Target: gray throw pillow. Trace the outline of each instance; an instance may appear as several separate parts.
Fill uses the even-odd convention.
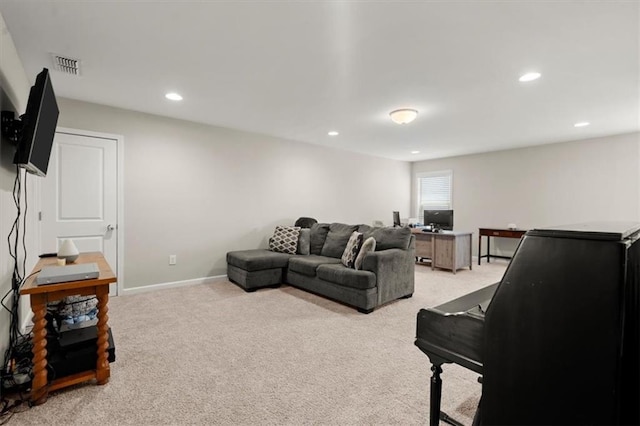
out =
[[[360,270],[362,267],[363,260],[366,254],[375,251],[376,247],[376,240],[372,237],[368,237],[363,243],[357,256],[355,261],[354,266],[356,270]]]
[[[341,259],[342,264],[349,268],[354,268],[356,258],[360,250],[362,244],[363,234],[354,231],[351,235],[346,246]]]
[[[310,243],[310,254],[316,255],[320,255],[330,228],[330,225],[326,223],[317,223],[311,226]]]
[[[349,225],[337,223],[332,223],[323,246],[320,254],[323,256],[341,259],[342,255],[352,233],[357,230],[357,225]]]
[[[310,255],[310,229],[304,228],[299,231],[300,232],[298,240],[297,254],[304,255]]]

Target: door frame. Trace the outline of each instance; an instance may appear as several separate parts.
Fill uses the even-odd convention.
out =
[[[117,262],[117,267],[115,273],[117,277],[117,295],[122,295],[124,288],[124,183],[124,139],[123,135],[114,134],[84,130],[63,127],[57,126],[56,133],[85,136],[104,139],[115,140],[116,144],[116,177],[117,181],[116,186],[116,200],[117,204],[116,219],[117,225],[115,230],[117,238],[116,254]],[[41,182],[38,178],[37,190],[38,194],[38,211],[42,211],[42,199]],[[42,236],[41,221],[39,221],[37,241],[39,247]],[[41,246],[38,251],[41,252]]]

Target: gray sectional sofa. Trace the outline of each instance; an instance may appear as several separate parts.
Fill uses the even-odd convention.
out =
[[[272,287],[285,283],[329,298],[357,308],[360,312],[369,313],[379,306],[399,298],[407,298],[412,296],[414,290],[415,238],[408,228],[376,228],[365,225],[350,225],[338,223],[317,223],[301,234],[295,254],[286,254],[263,249],[236,251],[227,253],[227,270],[229,279],[247,291],[254,291],[259,288]],[[355,230],[363,234],[363,241],[372,236],[376,242],[375,251],[363,253],[360,269],[349,268],[341,262],[342,255],[350,237]]]

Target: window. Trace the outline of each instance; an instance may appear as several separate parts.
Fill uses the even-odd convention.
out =
[[[417,200],[418,212],[418,218],[422,218],[424,210],[446,210],[453,209],[452,204],[452,170],[422,173],[417,173],[418,185],[418,196]]]

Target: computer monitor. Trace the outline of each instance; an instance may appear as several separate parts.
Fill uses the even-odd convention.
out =
[[[424,210],[424,225],[431,226],[436,229],[447,230],[453,230],[453,210]]]
[[[393,211],[393,226],[395,227],[399,227],[401,226],[400,217],[400,213],[397,211]]]

